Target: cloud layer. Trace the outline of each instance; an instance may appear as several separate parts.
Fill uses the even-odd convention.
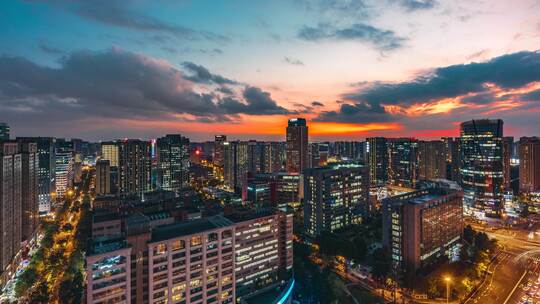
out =
[[[337,27],[333,25],[321,23],[315,26],[304,26],[299,30],[298,35],[300,39],[308,41],[331,40],[350,40],[364,42],[370,44],[380,51],[391,51],[402,47],[406,39],[397,35],[394,31],[388,30],[380,29],[368,24],[356,23],[346,27]]]
[[[346,94],[342,97],[349,102],[341,105],[339,111],[328,111],[321,114],[318,119],[324,121],[366,122],[377,121],[388,121],[398,119],[400,114],[391,113],[387,110],[390,105],[405,108],[418,104],[425,104],[435,103],[439,100],[449,98],[459,98],[459,104],[483,105],[502,100],[508,99],[508,95],[501,95],[499,91],[505,91],[518,89],[540,80],[540,51],[533,52],[525,51],[497,57],[485,62],[454,65],[434,69],[409,81],[397,83],[371,83],[355,92]],[[534,92],[513,95],[513,100],[531,100],[530,96],[537,97]]]
[[[185,63],[184,67],[190,74],[185,74],[165,61],[117,49],[112,49],[104,52],[79,51],[71,54],[63,59],[59,68],[40,66],[26,59],[18,57],[0,57],[0,105],[2,112],[37,125],[54,120],[72,121],[80,119],[96,118],[121,119],[160,119],[177,121],[195,119],[202,121],[222,121],[239,120],[238,114],[263,115],[285,114],[293,113],[278,105],[271,95],[257,87],[247,86],[222,76],[213,74],[204,67],[191,63]]]

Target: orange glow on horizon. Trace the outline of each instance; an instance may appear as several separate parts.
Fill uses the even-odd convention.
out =
[[[175,129],[181,132],[190,132],[205,133],[212,130],[216,133],[230,134],[263,135],[285,135],[288,117],[284,116],[278,116],[274,117],[268,116],[255,117],[257,118],[249,117],[240,122],[223,122],[211,123],[201,122],[163,121],[144,121],[122,120],[120,124],[134,128],[152,128]],[[393,131],[402,130],[403,126],[398,123],[372,123],[362,124],[346,123],[324,122],[316,122],[308,120],[309,134],[314,136],[335,135],[343,135],[364,134],[375,131]]]

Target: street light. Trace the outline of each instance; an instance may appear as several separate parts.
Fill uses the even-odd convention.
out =
[[[444,276],[444,280],[446,283],[446,284],[447,302],[446,300],[447,304],[449,303],[449,296],[450,292],[449,287],[451,282],[451,278],[450,276],[446,276],[445,278]]]

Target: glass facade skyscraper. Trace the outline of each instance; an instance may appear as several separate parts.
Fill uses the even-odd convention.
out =
[[[485,119],[481,120],[473,120],[461,123],[461,165],[460,172],[464,194],[465,211],[470,213],[475,212],[490,217],[499,217],[503,208],[504,181],[503,146],[503,120],[494,120]]]

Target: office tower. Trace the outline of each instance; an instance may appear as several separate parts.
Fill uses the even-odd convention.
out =
[[[132,249],[123,237],[119,236],[95,238],[89,243],[88,250],[86,254],[87,274],[87,289],[86,293],[87,303],[131,303],[131,282],[130,278],[131,272],[131,257]]]
[[[95,195],[102,195],[111,194],[111,172],[110,161],[105,159],[101,159],[96,162],[95,169]]]
[[[478,211],[489,217],[499,217],[503,208],[504,179],[503,148],[503,121],[483,119],[464,122],[461,125],[461,135],[460,139],[461,157],[461,166],[460,173],[464,190],[465,211],[470,212]]]
[[[319,167],[320,162],[319,147],[319,143],[309,143],[308,148],[309,159],[309,163],[308,167],[311,168]]]
[[[416,182],[418,178],[418,142],[416,139],[408,138],[397,138],[393,139],[389,139],[387,143],[388,155],[388,179],[389,183],[395,186],[413,188],[416,186]]]
[[[461,159],[460,148],[460,143],[459,138],[445,137],[442,139],[445,144],[446,156],[446,179],[460,183],[461,183],[460,176]]]
[[[224,145],[225,149],[224,158],[224,178],[226,185],[235,190],[235,192],[240,193],[243,185],[245,181],[248,170],[248,142],[242,141],[233,141],[231,142],[225,142]]]
[[[447,166],[446,159],[446,152],[445,143],[442,141],[435,140],[433,141],[420,141],[418,144],[418,167],[419,169],[418,178],[422,180],[439,179],[445,179]]]
[[[123,301],[135,303],[241,303],[240,299],[246,299],[258,292],[283,286],[282,281],[292,281],[292,214],[286,211],[260,210],[226,216],[221,215],[181,222],[159,224],[151,217],[137,213],[125,219],[126,225],[125,235],[94,236],[86,258],[87,296],[92,302]],[[276,299],[268,299],[274,303]]]
[[[309,166],[308,153],[308,129],[305,118],[295,118],[293,119],[289,119],[287,128],[286,129],[286,171],[290,173],[300,173]]]
[[[55,182],[56,190],[56,195],[58,198],[63,197],[68,189],[72,187],[73,183],[73,164],[74,162],[73,157],[73,153],[70,151],[65,151],[58,148],[55,153],[55,176],[56,184]]]
[[[511,180],[510,175],[510,160],[512,156],[513,153],[514,139],[513,137],[503,137],[503,158],[504,190],[507,191],[511,191],[511,187],[510,184]]]
[[[0,123],[0,140],[9,140],[10,138],[10,128],[8,124],[6,123]]]
[[[359,164],[347,163],[330,165],[323,167],[307,169],[304,173],[304,214],[305,232],[311,237],[316,237],[323,232],[331,232],[357,222],[360,218],[362,213],[366,211],[369,197],[369,185],[368,168]]]
[[[258,142],[254,140],[249,140],[247,149],[248,156],[247,163],[248,161],[247,168],[248,172],[256,173],[263,172],[264,168],[264,160],[263,147],[262,142]]]
[[[113,167],[118,167],[119,161],[119,143],[117,142],[102,142],[101,145],[101,159],[108,160],[110,161],[110,166]]]
[[[265,209],[261,211],[227,216],[235,225],[234,234],[235,260],[233,277],[236,289],[236,297],[240,298],[258,292],[261,287],[275,286],[280,281],[288,278],[292,269],[293,250],[292,246],[293,230],[293,216],[291,212],[285,212],[281,211],[275,212],[270,209]],[[290,273],[280,277],[280,270]]]
[[[276,142],[265,142],[263,145],[263,167],[262,172],[271,173],[278,172],[282,170],[283,164],[283,147],[282,143]]]
[[[290,174],[283,172],[276,172],[274,173],[264,173],[254,174],[248,173],[246,184],[244,186],[243,195],[243,200],[251,203],[256,207],[284,207],[288,206],[296,209],[300,204],[301,176],[298,174]]]
[[[39,212],[40,215],[45,215],[51,212],[51,202],[53,199],[52,194],[56,195],[55,178],[56,163],[55,148],[55,138],[49,137],[17,137],[17,142],[26,142],[31,143],[33,142],[37,144],[37,153],[39,165],[38,174],[38,190]]]
[[[157,158],[157,184],[160,189],[177,192],[185,188],[189,185],[189,172],[190,164],[189,145],[190,147],[189,139],[178,134],[169,134],[162,138],[158,138],[156,142]]]
[[[140,196],[144,193],[152,190],[151,183],[151,147],[150,142],[136,139],[127,139],[118,142],[118,168],[119,192],[123,195],[130,195],[135,194]]]
[[[21,226],[22,222],[22,159],[17,142],[5,141],[0,143],[0,154],[1,158],[0,167],[0,280],[1,286],[6,280],[5,272],[9,267],[15,255],[19,252],[22,236]]]
[[[72,148],[73,146],[73,152],[76,154],[82,154],[83,140],[81,139],[75,138],[71,138]]]
[[[21,173],[22,215],[22,240],[24,241],[28,240],[32,237],[38,226],[39,222],[38,179],[39,163],[37,143],[22,141],[18,141],[19,147],[19,151],[21,155],[21,163],[22,169]]]
[[[391,251],[393,269],[398,279],[403,279],[407,282],[414,282],[414,277],[417,272],[434,263],[445,255],[452,261],[458,257],[463,226],[462,198],[463,194],[457,183],[446,181],[448,182],[435,182],[428,188],[388,198],[383,200],[383,245]]]
[[[214,145],[214,150],[213,161],[215,165],[222,167],[224,163],[224,144],[227,140],[227,139],[226,135],[217,135],[215,136]]]
[[[365,143],[360,142],[348,141],[338,141],[333,143],[330,149],[330,155],[335,157],[339,159],[347,160],[351,160],[364,161],[365,147]]]
[[[370,172],[370,182],[371,186],[381,186],[385,184],[388,180],[388,160],[387,139],[382,137],[376,137],[372,138],[368,138],[367,143],[368,147],[367,148],[369,154],[368,156]]]
[[[519,188],[520,192],[530,193],[533,192],[540,192],[540,137],[521,137],[519,143],[519,158],[520,162],[519,167]]]

